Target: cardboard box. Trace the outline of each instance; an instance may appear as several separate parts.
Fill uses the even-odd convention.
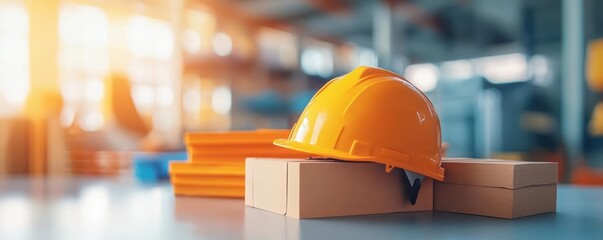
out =
[[[245,204],[249,206],[296,218],[312,218],[386,213],[413,211],[433,211],[433,183],[431,179],[426,178],[420,190],[416,204],[411,206],[406,195],[400,170],[396,169],[390,173],[386,173],[384,165],[372,163],[346,162],[326,160],[283,159],[249,158],[246,160],[245,187]]]
[[[443,160],[442,166],[445,170],[445,181],[434,183],[434,210],[512,219],[537,214],[556,211],[557,164],[545,162],[531,162],[485,159],[451,159]]]

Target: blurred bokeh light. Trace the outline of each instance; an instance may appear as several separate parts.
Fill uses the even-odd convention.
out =
[[[152,0],[103,1],[87,0],[0,0],[0,129],[0,174],[70,174],[80,158],[96,158],[98,152],[119,152],[183,150],[183,133],[187,131],[209,131],[291,127],[313,94],[327,82],[361,65],[383,67],[402,75],[426,94],[434,104],[440,116],[444,142],[449,143],[448,156],[499,158],[559,162],[561,179],[569,181],[574,167],[603,168],[601,86],[601,17],[597,13],[603,6],[598,1],[584,0],[588,7],[581,16],[567,15],[563,0],[464,1],[450,0],[364,1],[180,0],[174,1]]]

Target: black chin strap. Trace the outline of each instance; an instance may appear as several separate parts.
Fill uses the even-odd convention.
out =
[[[415,204],[418,197],[419,190],[421,186],[421,179],[418,178],[414,179],[413,184],[411,184],[411,180],[404,170],[401,170],[402,174],[402,180],[406,191],[405,191],[408,196],[409,200],[409,201],[413,206]]]

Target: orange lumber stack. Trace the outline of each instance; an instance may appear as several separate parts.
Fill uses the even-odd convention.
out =
[[[252,131],[208,132],[186,133],[185,140],[189,154],[189,160],[185,162],[170,162],[170,178],[176,195],[243,198],[245,194],[244,186],[245,182],[245,158],[250,157],[287,158],[306,158],[308,154],[286,149],[273,145],[273,140],[288,137],[290,130],[258,130]]]
[[[68,168],[73,175],[97,175],[101,176],[112,175],[118,175],[129,168],[129,162],[132,154],[127,152],[105,151],[96,151],[77,150],[69,152],[70,160]]]

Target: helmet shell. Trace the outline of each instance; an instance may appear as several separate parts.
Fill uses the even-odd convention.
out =
[[[385,164],[388,172],[396,167],[412,171],[442,181],[444,177],[444,169],[440,167],[442,155],[441,148],[441,130],[438,116],[431,102],[422,92],[408,81],[393,73],[380,68],[358,67],[350,73],[334,79],[321,88],[308,104],[290,133],[289,139],[278,139],[273,142],[279,146],[321,156],[350,161],[371,161]]]

